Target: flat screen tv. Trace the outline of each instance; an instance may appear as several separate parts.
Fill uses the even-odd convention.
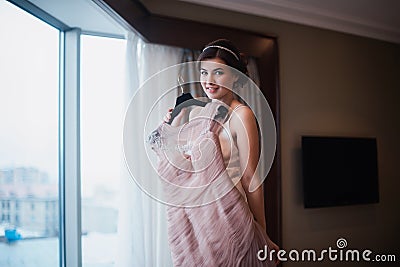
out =
[[[377,153],[377,143],[375,138],[332,137],[302,136],[302,168],[303,174],[304,208],[312,208],[338,206],[359,204],[378,203],[379,199]]]

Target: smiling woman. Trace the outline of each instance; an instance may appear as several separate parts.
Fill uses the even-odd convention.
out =
[[[156,140],[160,139],[158,146],[152,146],[158,156],[159,161],[158,174],[172,184],[176,183],[185,188],[190,188],[205,176],[211,185],[216,181],[222,188],[201,191],[202,200],[212,198],[212,202],[203,206],[197,203],[199,196],[194,192],[188,197],[171,201],[178,207],[166,207],[169,227],[169,238],[174,265],[195,266],[199,265],[218,266],[225,262],[229,265],[236,264],[248,266],[273,266],[273,262],[262,262],[257,260],[255,253],[265,245],[271,250],[279,251],[279,247],[270,239],[267,233],[264,208],[263,179],[257,170],[260,154],[262,140],[257,121],[252,111],[237,93],[237,89],[247,83],[246,89],[256,95],[257,89],[250,86],[251,82],[247,76],[247,62],[230,40],[221,39],[207,44],[198,58],[200,83],[207,96],[212,101],[204,107],[196,107],[189,113],[189,121],[180,127],[178,137],[166,132],[161,125],[156,131]],[[195,144],[207,132],[208,124],[202,125],[199,121],[210,115],[210,105],[224,106],[229,113],[226,119],[219,122],[219,126],[209,126],[208,133],[213,132],[218,140],[213,141],[219,153],[213,153],[211,149],[202,149],[199,143],[197,148]],[[169,148],[162,145],[176,143],[194,144],[180,154],[173,149],[169,153]],[[165,194],[169,195],[171,190],[174,196],[180,196],[171,186],[165,186]],[[182,116],[178,116],[179,124],[173,120],[171,124],[175,127],[180,124]],[[246,237],[249,224],[254,232]],[[205,168],[197,169],[197,165],[211,164]],[[224,191],[229,184],[234,185],[232,190]],[[268,132],[276,130],[273,124],[269,126]],[[226,236],[231,237],[230,242],[222,241]],[[195,172],[194,179],[185,177]],[[188,205],[195,208],[188,210],[182,209]],[[171,114],[167,114],[165,123],[169,121]],[[242,243],[233,240],[239,236]],[[183,184],[185,180],[189,181],[189,185]],[[188,259],[191,252],[194,259]],[[197,159],[198,152],[203,155]],[[189,138],[184,132],[190,132]],[[205,140],[214,140],[212,136]],[[215,171],[221,168],[226,171]],[[203,219],[209,215],[208,221]],[[220,116],[211,112],[215,117]],[[273,148],[275,144],[269,143]],[[235,194],[243,196],[238,198]]]
[[[235,82],[237,82],[238,76],[235,77],[230,68],[226,64],[225,66],[225,61],[219,58],[214,59],[205,59],[201,65],[200,76],[200,81],[202,86],[205,90],[206,95],[211,99],[220,99],[222,102],[225,98],[227,102],[228,101],[227,97],[229,97],[229,93],[232,90],[227,88],[233,88]]]

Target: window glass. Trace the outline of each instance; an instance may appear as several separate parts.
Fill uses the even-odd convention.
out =
[[[114,266],[118,247],[117,240],[118,210],[119,202],[118,198],[120,175],[122,164],[122,137],[124,105],[125,63],[125,40],[110,38],[82,35],[81,42],[81,127],[81,151],[82,217],[82,249],[83,267],[109,267]]]
[[[4,0],[0,0],[0,128],[0,266],[5,267],[39,266],[44,267],[53,267],[59,265],[59,237],[58,148],[59,59],[59,31],[51,26]]]

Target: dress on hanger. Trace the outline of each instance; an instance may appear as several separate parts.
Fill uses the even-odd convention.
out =
[[[247,203],[230,177],[226,169],[218,135],[226,120],[228,107],[221,102],[212,101],[203,107],[197,117],[180,126],[172,126],[166,123],[161,124],[150,136],[149,143],[158,156],[158,174],[164,182],[163,192],[167,197],[168,201],[167,212],[168,236],[172,259],[174,266],[261,266],[276,266],[268,258],[262,262],[257,256],[260,250],[265,250],[267,237],[261,226],[255,221]]]

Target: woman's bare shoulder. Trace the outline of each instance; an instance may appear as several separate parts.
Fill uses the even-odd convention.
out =
[[[233,118],[239,119],[241,120],[254,119],[254,115],[253,112],[248,106],[241,104],[242,105],[238,105],[234,110],[233,114]]]
[[[253,112],[249,107],[245,105],[241,105],[236,108],[232,115],[232,121],[231,123],[235,128],[240,127],[244,127],[246,128],[252,125],[254,125],[255,119],[254,113]]]

